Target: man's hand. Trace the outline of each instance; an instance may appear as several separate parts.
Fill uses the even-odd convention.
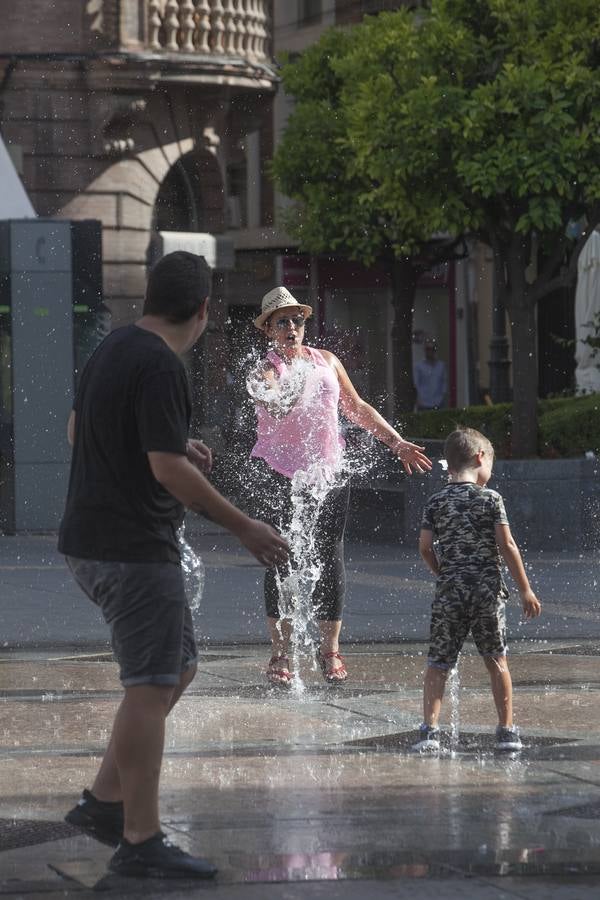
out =
[[[289,556],[289,548],[286,540],[280,536],[276,530],[267,524],[258,520],[250,519],[243,531],[238,532],[237,536],[241,542],[255,557],[261,564],[269,568],[287,563]]]
[[[541,603],[531,589],[529,589],[521,593],[521,597],[523,612],[526,619],[534,618],[540,615],[541,609]]]
[[[272,527],[249,517],[220,494],[190,460],[182,454],[158,451],[148,451],[148,459],[152,473],[159,483],[185,506],[221,525],[237,537],[240,541],[257,559],[261,564],[270,567],[285,563],[289,556],[288,544]]]
[[[186,454],[189,461],[202,473],[207,474],[211,471],[212,465],[212,453],[209,447],[200,440],[191,438],[187,441],[186,448]]]

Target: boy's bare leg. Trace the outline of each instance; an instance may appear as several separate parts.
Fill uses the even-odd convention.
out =
[[[272,646],[272,656],[287,656],[288,648],[292,630],[292,626],[290,620],[286,619],[279,619],[268,617],[267,620]]]
[[[425,673],[424,684],[423,709],[423,720],[425,724],[432,726],[436,726],[438,722],[446,683],[449,670],[432,666],[428,666]]]
[[[97,800],[108,802],[117,802],[123,799],[120,779],[114,751],[114,728],[109,743],[104,755],[101,765],[91,788],[91,792]],[[195,676],[198,667],[194,664],[183,670],[179,684],[175,688],[169,688],[172,692],[167,715],[173,708]]]
[[[485,657],[484,661],[490,675],[492,691],[497,712],[499,725],[505,727],[512,727],[513,723],[512,692],[512,681],[506,656]]]

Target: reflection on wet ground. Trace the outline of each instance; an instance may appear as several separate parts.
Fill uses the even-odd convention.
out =
[[[328,688],[308,660],[302,673],[307,689],[302,698],[271,689],[262,682],[267,650],[261,647],[213,648],[202,658],[197,678],[169,724],[162,788],[164,825],[184,848],[211,857],[219,866],[221,887],[256,883],[414,880],[501,879],[503,886],[527,875],[530,886],[540,879],[573,880],[582,888],[577,897],[597,896],[600,874],[600,672],[592,645],[580,640],[576,646],[513,645],[511,658],[517,719],[524,734],[525,751],[515,756],[493,754],[493,707],[484,667],[472,652],[462,655],[459,695],[461,733],[457,745],[434,758],[417,758],[409,752],[420,717],[424,645],[360,645],[346,650],[352,680],[342,687]],[[84,785],[90,785],[121,693],[115,668],[107,653],[55,657],[5,653],[0,664],[0,897],[105,889],[120,897],[136,891],[132,883],[106,874],[110,850],[71,830],[61,819]],[[143,891],[169,892],[183,888],[151,882]],[[447,704],[443,718],[446,734],[450,731],[451,710]],[[501,896],[524,896],[512,888]]]

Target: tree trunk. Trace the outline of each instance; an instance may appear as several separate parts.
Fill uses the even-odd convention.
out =
[[[524,458],[536,456],[538,451],[538,416],[537,412],[538,392],[537,330],[535,306],[529,299],[523,270],[522,278],[512,279],[509,306],[512,336],[513,405],[512,418],[512,458]]]
[[[391,276],[392,294],[392,302],[394,310],[394,323],[392,329],[393,375],[394,385],[394,402],[395,417],[399,418],[402,414],[413,409],[415,401],[415,390],[413,381],[412,358],[413,315],[417,281],[421,271],[410,258],[389,260],[388,267]]]
[[[493,403],[509,402],[511,398],[510,381],[510,361],[508,353],[508,340],[506,336],[506,313],[505,304],[506,288],[504,274],[504,260],[496,247],[494,251],[494,270],[492,312],[492,333],[489,346],[490,354],[489,362],[490,384],[489,392]]]

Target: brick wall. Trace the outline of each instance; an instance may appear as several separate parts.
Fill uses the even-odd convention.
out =
[[[2,131],[6,143],[20,148],[23,155],[23,181],[36,211],[42,216],[101,220],[103,224],[103,270],[105,298],[113,314],[113,324],[122,324],[139,316],[143,297],[156,196],[172,164],[197,146],[199,191],[204,221],[201,229],[217,233],[223,231],[225,198],[219,165],[215,156],[204,148],[203,130],[210,122],[225,130],[219,91],[207,92],[203,85],[154,90],[148,82],[131,74],[127,83],[109,62],[48,61],[19,59],[3,94]],[[115,152],[106,146],[124,139],[131,142],[129,150]]]
[[[41,53],[81,53],[100,49],[110,44],[116,45],[118,0],[102,0],[102,5],[98,6],[99,0],[12,0],[7,0],[2,5],[2,26],[0,30],[0,55],[11,55]]]

